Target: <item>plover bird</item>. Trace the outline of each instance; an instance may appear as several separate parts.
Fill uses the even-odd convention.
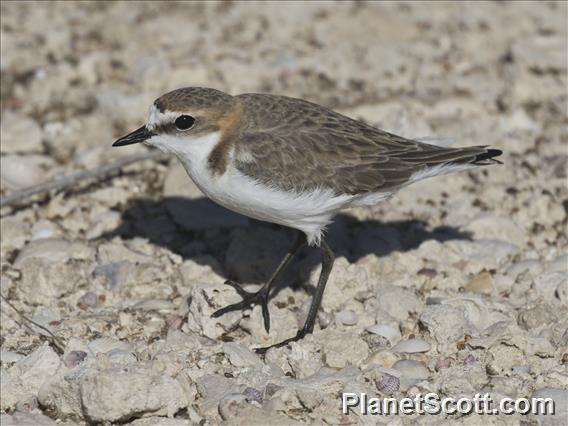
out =
[[[399,190],[412,183],[430,177],[498,163],[494,158],[503,153],[499,150],[480,146],[460,148],[441,147],[394,135],[305,100],[266,94],[244,94],[233,96],[214,89],[190,87],[172,91],[158,98],[150,107],[149,117],[145,125],[114,142],[113,146],[143,143],[173,154],[180,160],[189,175],[204,194],[222,206],[255,219],[279,224],[300,231],[294,244],[271,276],[258,292],[248,292],[235,282],[225,281],[242,296],[242,301],[218,310],[212,316],[217,317],[234,310],[242,310],[260,303],[266,332],[270,329],[268,302],[272,286],[304,244],[320,248],[322,257],[322,269],[305,324],[295,336],[270,347],[279,347],[300,339],[312,332],[328,278],[334,261],[334,254],[324,240],[324,231],[336,212],[349,207],[373,205],[390,197]],[[269,348],[259,348],[258,352],[264,352]]]

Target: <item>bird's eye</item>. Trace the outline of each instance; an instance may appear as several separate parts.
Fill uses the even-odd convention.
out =
[[[188,115],[180,115],[175,121],[175,125],[178,130],[187,130],[191,128],[194,124],[196,120],[192,117]]]

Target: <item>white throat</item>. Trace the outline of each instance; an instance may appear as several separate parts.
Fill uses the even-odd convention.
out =
[[[174,154],[182,163],[190,175],[195,181],[195,174],[205,172],[207,167],[207,162],[210,154],[213,150],[220,140],[220,132],[214,132],[199,137],[168,135],[157,135],[149,139],[146,143],[168,153]]]

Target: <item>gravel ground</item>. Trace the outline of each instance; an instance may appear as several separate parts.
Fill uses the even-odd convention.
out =
[[[451,416],[459,424],[565,424],[568,396],[567,173],[567,4],[563,2],[419,3],[173,3],[1,2],[1,189],[3,194],[76,171],[95,168],[147,148],[109,149],[113,139],[141,125],[151,101],[165,91],[188,85],[213,87],[232,93],[267,92],[307,98],[406,137],[437,135],[457,140],[456,146],[487,144],[503,150],[504,165],[428,180],[411,186],[383,205],[341,213],[327,234],[337,257],[314,334],[288,348],[273,349],[263,359],[250,350],[292,336],[304,320],[319,266],[317,253],[305,249],[271,304],[272,333],[263,331],[260,307],[211,320],[211,311],[240,299],[223,281],[230,278],[254,285],[265,279],[291,242],[292,231],[232,214],[204,199],[174,160],[143,161],[126,167],[119,175],[1,210],[1,295],[37,325],[24,320],[3,300],[1,340],[2,424],[129,424],[133,425],[238,424],[435,424],[445,422],[446,416],[379,416],[341,415],[339,398],[342,391],[401,397],[430,392],[455,398],[488,392],[494,398],[543,396],[556,398],[558,416]]]

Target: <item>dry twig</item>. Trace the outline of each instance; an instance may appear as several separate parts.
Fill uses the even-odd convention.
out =
[[[63,353],[65,349],[65,342],[44,326],[34,321],[25,315],[3,296],[0,295],[0,298],[9,306],[25,321],[37,327],[49,335],[52,339],[53,344],[60,353]]]
[[[161,151],[155,150],[146,153],[136,154],[122,158],[110,164],[102,166],[96,169],[78,172],[50,181],[12,192],[12,193],[0,199],[0,208],[12,205],[26,198],[39,194],[46,193],[52,191],[60,191],[77,184],[79,181],[91,179],[101,179],[112,173],[117,171],[123,167],[136,162],[149,159],[153,159],[164,155]]]

